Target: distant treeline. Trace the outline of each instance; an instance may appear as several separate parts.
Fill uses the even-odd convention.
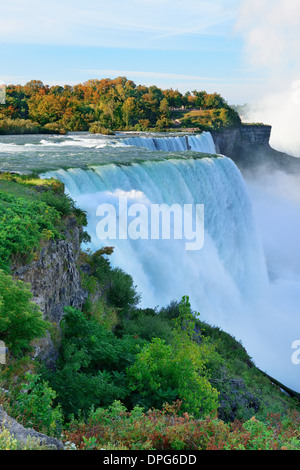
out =
[[[0,106],[0,134],[27,133],[47,132],[52,133],[64,133],[70,131],[88,131],[96,133],[107,133],[117,130],[135,130],[140,131],[151,130],[160,131],[169,129],[193,127],[202,130],[210,130],[224,127],[240,125],[241,121],[237,112],[217,93],[210,94],[204,91],[194,91],[183,94],[176,90],[171,89],[163,90],[155,86],[138,85],[124,77],[113,79],[92,80],[73,86],[52,86],[44,85],[40,80],[33,80],[23,85],[8,85],[6,91],[6,103]]]

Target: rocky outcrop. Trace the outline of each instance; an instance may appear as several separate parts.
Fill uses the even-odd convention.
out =
[[[233,160],[241,170],[253,169],[261,165],[275,169],[282,169],[288,172],[300,172],[300,159],[291,156],[282,152],[277,151],[271,147],[269,143],[272,129],[270,125],[256,124],[251,125],[245,124],[236,128],[225,128],[218,131],[212,131],[211,133],[215,143],[217,153],[227,156]]]
[[[41,447],[46,450],[64,450],[64,446],[62,442],[55,438],[49,437],[32,429],[24,427],[11,417],[0,406],[0,434],[2,429],[7,429],[12,436],[19,442],[21,446],[26,446],[30,445],[37,449]]]
[[[33,302],[39,305],[45,319],[58,326],[64,314],[64,307],[69,306],[73,306],[80,309],[84,304],[88,294],[81,288],[80,275],[77,265],[80,249],[80,235],[82,228],[78,226],[76,219],[72,217],[68,217],[65,222],[66,226],[64,233],[64,239],[52,240],[45,242],[33,261],[24,265],[12,265],[12,272],[13,276],[31,285],[31,290],[33,294]],[[36,346],[36,355],[49,363],[55,362],[57,355],[57,345],[55,345],[49,336],[38,342]],[[58,334],[59,337],[59,328],[57,328]]]

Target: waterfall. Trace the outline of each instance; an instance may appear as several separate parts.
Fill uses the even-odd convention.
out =
[[[267,279],[263,255],[253,219],[251,206],[243,178],[234,163],[225,157],[186,160],[172,159],[167,161],[136,163],[129,165],[118,165],[110,164],[88,170],[77,169],[61,170],[46,174],[59,178],[65,185],[67,192],[88,215],[88,231],[92,239],[90,248],[95,250],[104,244],[116,247],[111,259],[115,266],[119,266],[131,274],[138,289],[142,294],[142,302],[144,306],[164,305],[183,295],[189,295],[194,304],[208,321],[219,323],[224,320],[227,322],[226,311],[238,306],[242,299],[258,296]],[[166,204],[170,207],[174,204],[203,204],[205,213],[204,224],[204,234],[205,240],[203,249],[190,252],[185,249],[185,240],[172,239],[98,240],[96,229],[100,218],[96,215],[98,205],[109,202],[118,210],[119,198],[120,194],[127,197],[129,204],[139,203],[149,207],[153,204]]]
[[[193,135],[183,136],[151,138],[152,137],[143,137],[135,136],[120,140],[124,145],[139,147],[144,147],[150,150],[167,151],[172,151],[174,152],[191,150],[192,151],[210,154],[215,154],[216,152],[215,145],[212,137],[209,132],[202,132],[204,133]]]
[[[158,161],[150,160],[140,163],[136,162],[128,165],[110,163],[88,169],[76,168],[49,172],[42,176],[59,178],[65,185],[66,191],[88,215],[88,230],[92,242],[85,247],[95,250],[107,245],[115,247],[110,260],[113,266],[120,267],[132,276],[138,292],[142,297],[141,307],[167,306],[173,299],[179,301],[183,295],[189,295],[192,307],[199,313],[201,319],[226,331],[240,340],[259,367],[291,388],[300,391],[298,376],[291,358],[293,351],[290,346],[295,343],[300,327],[298,308],[300,297],[299,284],[269,280],[264,254],[247,186],[240,172],[232,160],[224,156],[196,158],[173,158]],[[100,240],[96,229],[101,218],[97,210],[106,203],[115,209],[117,220],[121,220],[120,198],[126,198],[128,205],[128,213],[133,206],[149,209],[155,205],[180,206],[200,204],[204,206],[204,243],[201,249],[194,251],[186,250],[186,240],[174,236],[168,239],[158,238],[129,237]],[[146,144],[162,148],[166,140],[149,138]],[[170,138],[169,146],[180,146],[186,141],[182,138]],[[199,136],[188,137],[189,146],[199,145]],[[146,139],[133,137],[126,141],[146,143]],[[174,220],[172,228],[176,233]]]

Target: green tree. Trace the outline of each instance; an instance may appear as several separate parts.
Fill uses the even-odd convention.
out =
[[[141,342],[139,339],[129,336],[118,337],[103,324],[94,318],[72,307],[66,307],[64,317],[61,324],[63,334],[61,344],[60,353],[54,373],[45,372],[45,378],[58,395],[58,400],[66,414],[76,413],[80,410],[86,412],[93,406],[107,406],[117,399],[124,399],[128,395],[128,391],[124,372],[128,366],[132,364]]]
[[[159,108],[161,113],[165,116],[168,117],[169,115],[169,107],[168,100],[165,98],[164,97],[160,103],[160,108]]]
[[[36,430],[51,436],[59,437],[62,429],[63,421],[63,414],[60,405],[54,406],[54,402],[56,397],[56,392],[50,388],[48,383],[42,380],[40,375],[28,373],[25,376],[25,381],[22,385],[21,389],[13,392],[13,397],[10,405],[12,414],[27,427],[32,427]]]
[[[160,407],[167,402],[172,402],[178,399],[182,401],[182,410],[193,414],[198,417],[203,417],[211,414],[215,414],[218,406],[218,393],[209,383],[206,365],[213,357],[214,351],[203,338],[200,343],[195,341],[195,323],[191,311],[188,297],[183,297],[180,307],[179,315],[174,324],[173,336],[169,345],[161,338],[154,338],[150,343],[146,344],[142,350],[137,356],[136,362],[128,370],[128,375],[130,386],[134,392],[138,393],[140,397],[140,403],[147,407]]]
[[[63,116],[66,108],[67,100],[65,97],[53,94],[46,95],[42,95],[36,94],[30,99],[28,103],[29,109],[29,117],[43,125],[47,124],[47,123],[59,121]]]
[[[15,357],[31,350],[31,341],[44,336],[49,325],[43,318],[42,314],[38,306],[31,300],[33,296],[30,290],[30,286],[19,280],[14,280],[11,275],[7,275],[0,269],[0,337],[5,343],[9,350]]]
[[[138,104],[135,98],[133,97],[128,97],[124,102],[122,109],[123,114],[126,124],[127,128],[131,123],[132,117],[136,115],[138,111]]]

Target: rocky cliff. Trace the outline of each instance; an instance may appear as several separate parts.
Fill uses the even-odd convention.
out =
[[[46,320],[50,321],[54,326],[59,324],[64,314],[64,307],[69,306],[73,306],[80,309],[83,305],[87,297],[87,293],[81,288],[80,275],[77,265],[80,251],[80,235],[82,228],[78,226],[76,219],[69,216],[66,220],[66,227],[64,233],[64,239],[52,240],[43,243],[42,247],[35,259],[28,264],[22,265],[13,265],[12,270],[13,276],[31,285],[31,290],[33,294],[33,302],[38,304]],[[49,335],[36,345],[36,356],[40,357],[50,364],[57,358],[57,349]],[[59,330],[57,327],[57,333],[59,337]]]
[[[4,409],[0,405],[0,434],[4,430],[9,431],[10,435],[18,441],[20,446],[21,446],[20,450],[22,450],[22,446],[26,446],[31,445],[35,450],[39,450],[39,448],[43,448],[43,450],[64,450],[64,446],[62,442],[55,438],[49,437],[30,428],[26,428],[19,423],[14,419],[7,414]]]
[[[237,165],[241,169],[252,169],[255,167],[263,165],[268,167],[283,169],[286,171],[300,171],[300,159],[291,156],[282,152],[277,151],[270,146],[270,139],[272,128],[268,125],[245,124],[237,128],[225,128],[219,131],[212,131],[211,133],[214,140],[217,152],[223,155],[230,157]]]

